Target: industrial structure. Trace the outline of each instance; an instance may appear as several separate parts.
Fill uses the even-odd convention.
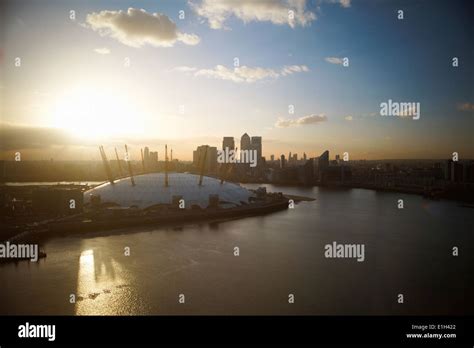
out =
[[[224,178],[218,179],[206,176],[204,174],[210,158],[214,162],[213,153],[215,148],[204,145],[195,152],[196,162],[200,168],[200,174],[180,173],[169,173],[168,146],[165,144],[165,160],[164,173],[148,173],[145,163],[145,158],[149,158],[150,154],[148,147],[141,151],[141,157],[143,165],[143,174],[134,176],[129,165],[129,172],[130,176],[116,179],[113,176],[103,147],[99,147],[105,170],[109,181],[84,192],[84,204],[90,207],[99,206],[118,206],[124,208],[150,209],[162,206],[173,207],[180,203],[180,208],[189,209],[198,208],[202,209],[211,208],[235,208],[250,203],[250,198],[254,196],[252,192],[237,184],[224,181]],[[125,144],[126,157],[130,166],[128,149]]]
[[[224,208],[236,207],[249,203],[249,198],[253,196],[252,192],[237,184],[226,182],[221,182],[219,179],[203,176],[201,186],[199,175],[184,173],[168,173],[168,186],[166,186],[166,173],[150,173],[134,176],[135,184],[132,186],[129,179],[121,179],[111,184],[108,182],[98,186],[84,193],[84,204],[90,204],[94,197],[100,197],[101,204],[108,204],[117,205],[123,207],[135,207],[141,209],[145,209],[161,205],[171,205],[183,198],[185,209],[191,209],[198,206],[204,209],[210,206],[210,201],[218,199],[217,207]]]

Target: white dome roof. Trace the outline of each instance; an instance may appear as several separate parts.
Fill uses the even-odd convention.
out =
[[[248,204],[249,198],[254,195],[249,191],[238,184],[230,183],[225,181],[221,185],[220,180],[205,176],[203,178],[202,186],[198,186],[199,180],[199,175],[184,173],[168,173],[168,187],[164,187],[165,173],[150,173],[134,176],[135,186],[132,186],[130,178],[126,178],[115,181],[113,185],[108,182],[89,190],[84,193],[84,203],[89,203],[91,195],[100,195],[102,203],[111,202],[116,203],[123,207],[137,206],[142,209],[158,204],[171,204],[174,196],[180,196],[184,199],[186,208],[190,208],[193,205],[198,205],[205,209],[209,204],[209,194],[215,194],[219,195],[219,201],[229,202],[233,205],[241,205],[243,201]]]

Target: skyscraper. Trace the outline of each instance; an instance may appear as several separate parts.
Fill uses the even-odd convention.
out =
[[[229,150],[233,150],[235,149],[235,145],[234,138],[232,137],[223,137],[223,144],[222,149],[225,150],[226,150],[227,147]]]
[[[318,160],[318,166],[321,168],[327,168],[329,165],[329,151],[327,150],[321,154]]]
[[[150,170],[156,170],[158,167],[158,152],[156,151],[157,152],[150,151],[149,156],[149,160],[148,164],[147,164]]]
[[[143,165],[145,170],[149,170],[150,168],[150,152],[148,147],[145,147],[143,153]]]
[[[286,165],[285,156],[282,154],[280,158],[280,168],[285,168]]]
[[[200,170],[204,164],[204,171],[206,172],[215,173],[217,168],[217,147],[212,147],[208,145],[202,145],[197,147],[197,149],[193,153],[193,162],[194,166]]]
[[[240,143],[240,150],[249,150],[251,149],[251,145],[250,136],[246,133],[242,135]]]
[[[144,160],[146,164],[149,160],[149,158],[150,152],[148,147],[145,147],[144,150]]]
[[[326,151],[322,153],[318,159],[318,168],[319,180],[322,182],[324,182],[326,178],[326,171],[329,166],[329,152],[327,149]]]
[[[256,150],[257,154],[257,163],[260,163],[262,156],[262,137],[260,136],[253,136],[251,139],[251,148],[252,150]]]

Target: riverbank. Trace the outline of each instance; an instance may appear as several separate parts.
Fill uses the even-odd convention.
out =
[[[25,232],[20,226],[17,229],[19,233],[9,238],[10,241],[17,243],[42,243],[52,238],[76,235],[116,229],[125,229],[133,227],[146,226],[165,226],[180,225],[203,221],[211,223],[221,221],[227,221],[252,216],[263,215],[283,210],[288,208],[288,200],[291,199],[296,203],[304,199],[311,200],[311,198],[293,196],[289,198],[283,195],[273,196],[265,201],[252,203],[233,208],[221,209],[217,208],[215,209],[193,210],[170,209],[165,211],[152,213],[138,211],[133,215],[110,215],[106,213],[97,213],[92,216],[83,213],[69,217],[65,217],[58,219],[52,219],[45,222],[40,222],[30,226]]]
[[[276,187],[312,188],[310,187],[342,189],[362,189],[371,190],[379,192],[388,192],[419,195],[427,199],[436,200],[440,199],[470,204],[474,203],[474,184],[467,184],[463,187],[454,188],[449,186],[446,188],[436,187],[424,187],[390,186],[386,186],[370,184],[354,183],[347,183],[343,184],[339,183],[305,185],[294,183],[279,183],[257,182],[247,182],[244,184],[272,185]]]

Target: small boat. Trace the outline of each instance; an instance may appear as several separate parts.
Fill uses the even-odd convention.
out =
[[[22,257],[20,258],[0,258],[0,263],[9,263],[13,262],[17,263],[21,261],[28,261],[32,262],[30,257]],[[41,259],[46,258],[47,256],[46,252],[45,252],[42,250],[41,249],[38,253],[38,261]]]
[[[46,251],[45,253],[43,250],[40,250],[39,252],[38,259],[45,258],[47,257]]]

